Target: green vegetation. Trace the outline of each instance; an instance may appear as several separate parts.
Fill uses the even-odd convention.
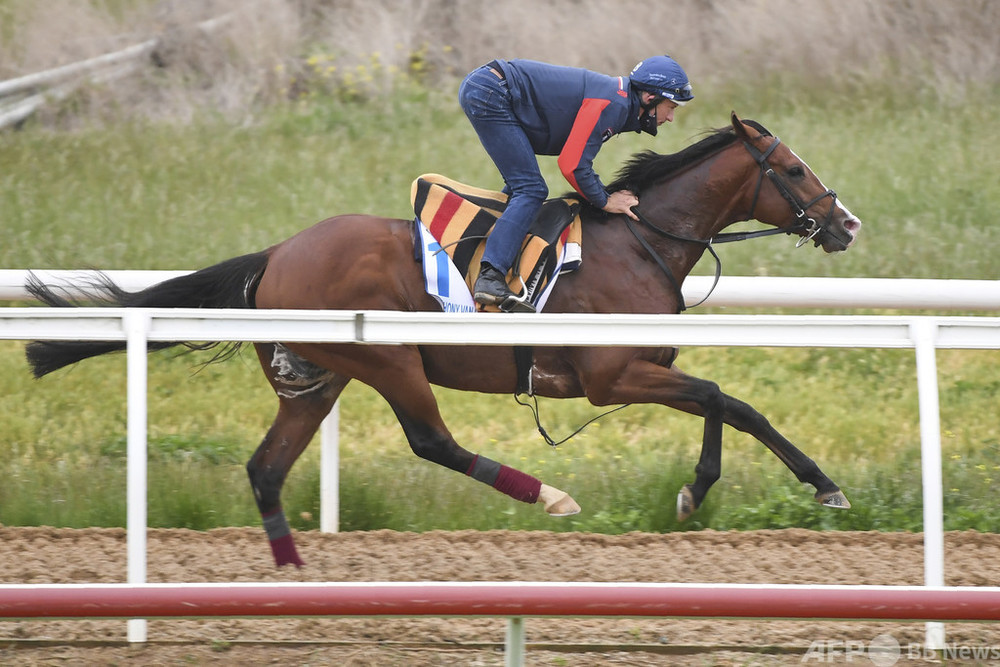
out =
[[[391,60],[369,53],[348,67],[321,45],[299,46],[295,56],[268,67],[277,79],[240,121],[220,111],[199,107],[187,120],[136,117],[103,89],[86,90],[16,131],[0,133],[0,268],[194,269],[274,244],[324,216],[357,211],[408,217],[410,181],[423,172],[438,172],[485,187],[499,187],[498,176],[458,108],[448,59],[418,43]],[[567,490],[583,505],[583,514],[560,521],[411,455],[390,409],[367,387],[351,385],[341,401],[341,524],[343,529],[538,529],[604,532],[801,527],[828,529],[919,530],[922,522],[915,364],[911,350],[699,349],[684,350],[679,365],[753,404],[840,484],[855,507],[846,513],[821,508],[785,468],[757,442],[728,428],[724,437],[723,476],[698,514],[683,526],[674,519],[676,492],[692,478],[701,438],[701,420],[654,406],[634,406],[605,418],[554,451],[537,436],[530,414],[507,397],[437,391],[442,411],[458,442]],[[810,78],[808,71],[765,76],[717,75],[657,138],[626,136],[607,143],[596,166],[606,177],[638,150],[674,151],[694,141],[702,130],[727,124],[730,109],[763,123],[802,156],[865,223],[857,245],[835,257],[776,238],[720,247],[727,275],[894,277],[996,279],[996,250],[987,240],[1000,202],[1000,161],[993,118],[1000,94],[994,81],[964,82],[956,95],[890,83],[915,78],[887,59],[885,79]],[[20,342],[0,341],[0,477],[0,524],[114,527],[125,523],[125,357],[94,359],[39,381],[30,380]],[[243,465],[271,422],[276,403],[251,354],[194,372],[203,355],[152,354],[149,373],[150,526],[201,528],[259,523]],[[946,529],[995,530],[1000,523],[1000,426],[996,421],[999,351],[940,351],[938,358],[944,447]],[[317,528],[319,479],[315,444],[292,471],[283,496],[289,519],[299,529]],[[542,423],[557,439],[600,412],[585,401],[542,401]],[[554,192],[563,182],[552,159],[542,165]],[[0,14],[22,5],[6,0]],[[108,3],[122,13],[129,3]]]
[[[748,436],[726,429],[722,478],[694,519],[680,526],[673,517],[676,492],[692,479],[701,433],[701,420],[652,406],[633,406],[600,421],[555,450],[545,445],[534,431],[531,416],[506,397],[438,391],[444,415],[459,442],[570,491],[584,507],[584,514],[560,521],[411,455],[390,410],[373,391],[359,385],[347,389],[341,411],[341,526],[348,530],[387,528],[402,530],[511,528],[604,532],[803,527],[830,529],[919,530],[922,521],[915,374],[912,352],[887,350],[688,350],[682,356],[686,368],[720,380],[726,389],[753,402],[842,485],[855,507],[846,513],[821,508],[811,500],[811,487],[800,485],[772,455]],[[29,381],[16,342],[0,345],[4,381],[5,447],[10,454],[2,463],[6,482],[0,490],[0,521],[9,525],[111,526],[124,524],[124,358],[100,359],[38,382]],[[258,521],[242,464],[266,429],[274,409],[274,400],[249,356],[190,375],[191,356],[152,355],[150,373],[150,526],[202,529],[225,525],[255,525]],[[998,352],[939,352],[944,440],[946,529],[995,530],[1000,513],[994,502],[1000,476],[1000,438],[994,416]],[[286,486],[285,505],[296,528],[318,527],[318,452],[314,444],[293,471]],[[599,411],[583,401],[542,401],[543,424],[554,435],[563,435]]]

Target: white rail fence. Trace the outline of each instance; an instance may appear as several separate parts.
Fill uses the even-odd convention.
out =
[[[797,277],[723,276],[705,303],[704,307],[878,309],[953,311],[1000,311],[1000,280],[959,280]],[[158,271],[112,270],[102,272],[126,290],[139,290],[166,279],[191,273],[191,271]],[[86,284],[95,278],[95,272],[87,270],[42,270],[33,271],[44,283],[66,285],[70,296],[86,296]],[[0,270],[0,300],[24,300],[30,298],[24,288],[27,270]],[[710,291],[713,279],[708,276],[687,276],[682,289],[687,302],[696,303]]]
[[[721,315],[648,316],[399,313],[378,311],[302,311],[80,308],[76,309],[0,308],[0,339],[118,340],[127,342],[128,410],[128,583],[146,583],[146,426],[147,342],[180,340],[342,342],[361,344],[474,344],[829,347],[838,348],[900,348],[915,349],[921,431],[926,586],[944,586],[940,423],[935,349],[1000,349],[1000,317]],[[949,284],[960,283],[960,294],[950,296],[947,307],[963,309],[1000,309],[1000,300],[994,297],[998,283],[987,281],[944,281]],[[921,287],[913,292],[918,308],[929,308],[932,281],[916,281]],[[940,648],[945,643],[942,624],[928,623],[927,646]],[[129,640],[145,641],[145,621],[135,620],[129,622]],[[826,298],[826,308],[851,291],[839,280],[833,298]],[[816,291],[789,298],[816,308]],[[794,291],[826,279],[793,279]],[[20,299],[24,294],[1,290],[0,297]],[[732,296],[729,305],[750,305]],[[865,303],[882,303],[878,294]]]

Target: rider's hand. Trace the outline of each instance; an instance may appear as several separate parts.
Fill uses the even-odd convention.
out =
[[[637,216],[631,211],[631,208],[638,205],[639,201],[636,195],[632,192],[628,190],[621,190],[610,194],[607,202],[603,209],[606,212],[614,214],[623,214],[627,215],[634,220],[638,220]]]

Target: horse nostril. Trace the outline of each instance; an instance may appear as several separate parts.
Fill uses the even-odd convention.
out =
[[[856,235],[860,229],[862,225],[861,221],[856,218],[851,218],[844,222],[844,228],[853,235]]]

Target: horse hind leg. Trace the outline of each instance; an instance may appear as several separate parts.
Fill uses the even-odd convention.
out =
[[[541,502],[547,515],[560,517],[578,514],[582,509],[568,493],[544,483],[532,476],[481,455],[469,452],[457,444],[444,426],[436,427],[429,424],[424,413],[417,419],[397,404],[390,402],[412,450],[417,456],[465,474],[517,500],[531,504]]]
[[[300,568],[304,564],[297,552],[287,519],[282,508],[280,496],[284,482],[291,467],[305,449],[346,385],[349,379],[310,363],[279,344],[256,344],[257,353],[268,379],[279,399],[279,409],[270,429],[246,466],[249,479],[277,567],[291,563]]]
[[[481,455],[469,452],[457,444],[443,424],[435,426],[428,422],[426,413],[419,413],[420,417],[415,417],[398,403],[390,401],[390,405],[394,411],[412,450],[417,456],[467,475],[517,500],[531,504],[542,502],[545,511],[551,516],[558,517],[574,515],[580,512],[581,508],[569,494],[544,483],[532,476]]]

